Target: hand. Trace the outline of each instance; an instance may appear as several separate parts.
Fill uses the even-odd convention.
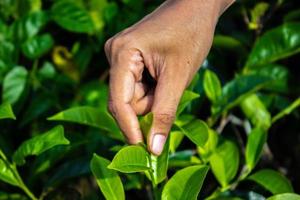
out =
[[[138,121],[137,115],[142,115],[151,111],[153,114],[153,121],[148,138],[148,148],[154,155],[160,155],[175,117],[176,111],[181,97],[184,91],[201,65],[208,53],[212,42],[215,26],[220,15],[232,2],[232,0],[169,0],[149,15],[136,24],[119,33],[115,36],[107,41],[105,45],[105,51],[111,67],[110,72],[110,92],[109,109],[116,120],[129,143],[134,144],[144,141]],[[149,86],[143,82],[144,70],[148,70],[153,79],[158,83],[154,86]]]

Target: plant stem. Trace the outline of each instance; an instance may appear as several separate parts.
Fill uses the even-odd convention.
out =
[[[18,172],[15,164],[14,164],[10,166],[15,176],[18,180],[19,184],[19,188],[23,190],[28,197],[33,200],[38,200],[38,198],[36,198],[34,194],[30,191],[23,181],[21,177]]]

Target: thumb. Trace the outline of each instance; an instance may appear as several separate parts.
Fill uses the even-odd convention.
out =
[[[166,141],[174,120],[175,120],[177,107],[179,103],[180,99],[185,88],[185,84],[180,82],[178,78],[175,77],[179,75],[168,73],[163,73],[159,78],[155,89],[153,105],[151,110],[153,114],[153,118],[152,125],[150,129],[150,133],[148,136],[148,147],[149,151],[156,155],[160,155],[164,149],[164,145]]]

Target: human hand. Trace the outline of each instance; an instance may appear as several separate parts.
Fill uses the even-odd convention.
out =
[[[175,117],[176,111],[181,97],[184,91],[201,65],[208,53],[212,42],[215,26],[220,15],[234,0],[169,0],[149,15],[136,24],[119,33],[105,43],[105,50],[110,66],[110,88],[109,109],[130,144],[136,144],[143,141],[143,137],[139,125],[137,115],[142,115],[152,111],[153,114],[153,121],[147,141],[149,151],[156,155],[160,155]],[[153,79],[157,81],[155,86],[145,84],[143,74],[144,70],[148,70]]]

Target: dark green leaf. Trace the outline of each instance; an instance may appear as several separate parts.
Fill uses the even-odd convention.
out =
[[[254,128],[250,133],[248,137],[248,139],[246,147],[246,163],[249,170],[251,170],[254,168],[258,161],[261,155],[263,148],[264,145],[267,139],[267,133],[261,128]]]
[[[13,156],[13,160],[19,165],[21,165],[25,164],[25,157],[31,155],[38,155],[51,148],[57,145],[66,145],[70,143],[64,136],[64,130],[62,126],[56,126],[56,127],[45,133],[34,137],[22,143],[16,151]]]
[[[22,51],[26,57],[30,58],[31,59],[36,59],[40,57],[46,53],[53,47],[54,43],[52,36],[49,34],[43,34],[43,35],[32,37],[34,38],[31,38],[24,43],[23,43],[22,47]]]
[[[27,71],[24,67],[18,66],[16,67],[14,67],[5,77],[3,83],[3,89],[2,98],[3,102],[7,102],[8,103],[13,104],[17,102],[21,96],[25,88],[27,79],[28,72]]]
[[[65,29],[69,31],[81,33],[92,33],[94,29],[93,21],[92,20],[88,12],[83,8],[79,5],[74,2],[75,1],[65,0],[59,0],[61,1],[56,1],[53,5],[51,9],[52,16],[55,22],[60,26]]]
[[[97,183],[104,196],[107,200],[124,200],[125,196],[123,186],[120,178],[117,173],[113,170],[107,168],[107,167],[110,163],[110,161],[95,154],[94,154],[92,159],[90,165],[91,170],[95,177],[97,181]]]
[[[151,169],[149,157],[149,154],[144,147],[140,146],[132,146],[134,145],[125,147],[118,152],[113,159],[111,163],[107,168],[112,169],[125,173],[142,172]]]
[[[111,133],[111,137],[118,139],[123,141],[124,139],[120,130],[114,120],[111,116],[106,110],[104,112],[103,110],[87,106],[81,106],[79,107],[74,107],[61,112],[54,115],[48,118],[48,120],[59,121],[63,121],[72,122],[76,123],[90,126],[102,129],[107,131]]]
[[[252,75],[245,75],[243,76],[239,76],[228,83],[223,87],[222,91],[222,95],[218,102],[216,102],[216,105],[220,107],[219,111],[226,110],[227,110],[237,105],[245,98],[250,94],[258,90],[264,86],[264,85],[270,81],[270,78],[264,76]]]
[[[162,194],[162,200],[192,200],[196,200],[199,192],[200,192],[202,185],[208,171],[208,166],[196,165],[195,166],[191,166],[183,169],[176,172],[167,183],[164,188]]]
[[[204,80],[203,84],[205,92],[207,96],[212,102],[216,102],[221,96],[222,95],[222,91],[221,84],[216,74],[213,72],[209,70],[206,70],[204,74]]]
[[[16,119],[16,118],[13,112],[11,105],[8,103],[3,103],[5,104],[1,104],[0,107],[0,119]]]
[[[239,152],[238,148],[234,142],[227,140],[223,140],[214,153],[211,155],[210,159],[210,163],[213,173],[222,187],[226,187],[230,182],[236,175],[238,171],[239,165]]]
[[[245,70],[258,67],[277,60],[282,59],[297,53],[300,51],[300,37],[299,33],[300,29],[300,23],[288,23],[281,26],[271,30],[267,32],[260,38],[258,40],[255,44],[247,60]]]
[[[289,193],[294,191],[291,184],[289,180],[278,172],[268,169],[263,169],[248,177],[248,179],[253,181],[262,186],[273,194]]]

